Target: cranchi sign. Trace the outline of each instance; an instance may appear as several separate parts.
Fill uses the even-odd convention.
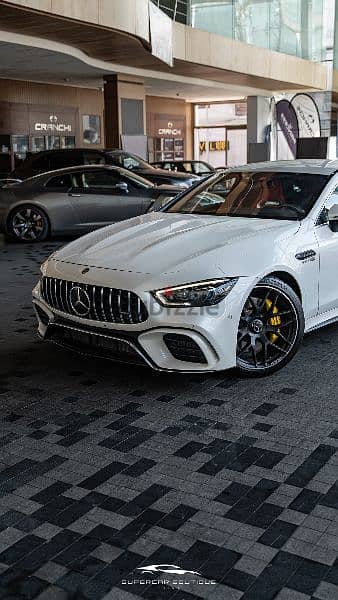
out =
[[[49,116],[49,123],[37,122],[34,123],[34,130],[42,132],[49,132],[68,133],[72,132],[72,125],[65,123],[59,123],[57,116],[53,114]]]

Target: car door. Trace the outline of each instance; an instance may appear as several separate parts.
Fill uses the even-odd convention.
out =
[[[319,215],[315,229],[315,234],[319,244],[320,262],[319,285],[319,313],[323,313],[338,309],[338,280],[336,275],[338,262],[338,233],[331,230],[328,223],[327,212],[334,204],[338,204],[338,177],[335,175],[335,183],[337,187],[326,201],[324,206]]]
[[[142,198],[141,194],[135,195],[128,185],[116,171],[103,168],[99,168],[96,170],[83,170],[72,174],[72,187],[69,192],[73,207],[77,214],[79,227],[84,230],[103,226],[135,216],[141,213],[143,208]]]

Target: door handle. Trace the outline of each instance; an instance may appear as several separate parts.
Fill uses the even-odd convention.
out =
[[[68,195],[72,197],[81,197],[81,194],[75,193],[69,193]]]

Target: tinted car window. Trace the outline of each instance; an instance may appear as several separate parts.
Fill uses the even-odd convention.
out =
[[[71,176],[68,174],[63,174],[65,175],[61,175],[54,177],[53,177],[46,182],[45,186],[51,188],[58,188],[69,189],[72,185]]]
[[[72,151],[68,152],[60,152],[50,155],[50,169],[58,169],[65,168],[82,164],[83,160],[83,155],[82,151]]]
[[[104,155],[100,154],[99,152],[87,151],[84,154],[84,164],[105,164],[106,162]]]
[[[47,171],[50,170],[50,165],[49,156],[45,155],[44,156],[38,157],[34,160],[33,159],[32,166],[31,164],[33,170],[43,170]]]
[[[195,162],[197,163],[193,163],[193,172],[197,174],[206,174],[211,172],[207,165],[201,162]]]
[[[121,182],[121,178],[113,172],[103,169],[99,171],[85,171],[72,174],[72,186],[82,188],[110,188],[114,187],[117,183]]]

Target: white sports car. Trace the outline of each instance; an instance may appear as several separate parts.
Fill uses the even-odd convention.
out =
[[[148,364],[155,369],[170,371],[217,371],[237,367],[243,374],[254,375],[268,374],[285,365],[297,351],[305,332],[338,320],[338,198],[335,192],[338,185],[338,161],[298,160],[253,164],[216,174],[196,187],[185,192],[161,210],[101,229],[72,242],[56,252],[42,265],[40,281],[33,291],[33,300],[39,322],[38,329],[41,338],[83,353],[127,362]]]

